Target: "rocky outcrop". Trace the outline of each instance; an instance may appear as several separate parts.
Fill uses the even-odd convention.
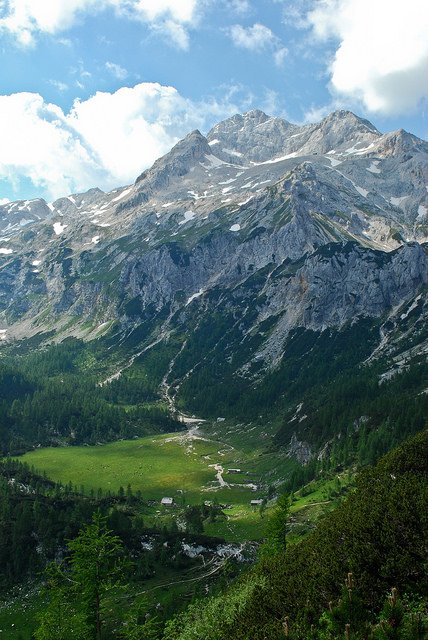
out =
[[[296,433],[293,433],[289,444],[288,458],[295,457],[298,462],[304,466],[310,461],[312,457],[312,453],[310,445],[306,442],[300,441],[297,438]]]

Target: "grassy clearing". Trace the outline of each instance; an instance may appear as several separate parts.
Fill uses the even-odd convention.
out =
[[[198,444],[188,446],[177,437],[153,436],[130,441],[122,441],[95,447],[64,447],[41,449],[25,454],[22,459],[40,472],[44,472],[52,479],[66,484],[70,482],[79,489],[82,485],[86,492],[100,488],[105,492],[110,491],[116,494],[120,487],[126,488],[130,484],[134,492],[140,490],[143,498],[160,500],[164,495],[173,495],[179,490],[185,491],[188,502],[198,501],[201,487],[208,486],[215,481],[215,470],[210,468],[198,453],[200,448]]]
[[[122,441],[95,447],[65,447],[38,449],[26,454],[20,459],[55,481],[65,484],[71,483],[79,491],[83,486],[85,493],[102,489],[104,495],[108,492],[117,493],[120,487],[126,489],[129,484],[134,492],[141,491],[142,498],[158,500],[165,496],[185,496],[186,504],[196,504],[216,497],[219,503],[248,504],[253,496],[250,486],[231,486],[227,488],[220,487],[215,466],[220,465],[226,467],[232,463],[237,452],[214,441],[200,438],[193,438],[186,433],[152,436],[129,441]],[[251,483],[248,478],[244,479],[235,477],[232,482],[238,484]]]

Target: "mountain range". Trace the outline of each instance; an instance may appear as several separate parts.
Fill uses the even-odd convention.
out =
[[[347,111],[335,111],[317,123],[298,126],[256,110],[221,121],[205,136],[195,130],[135,179],[135,183],[106,193],[96,188],[48,203],[41,199],[8,203],[0,207],[0,335],[4,346],[30,338],[42,345],[73,336],[86,342],[103,339],[110,345],[108,374],[112,376],[151,353],[159,368],[157,383],[181,410],[212,416],[242,412],[240,403],[273,385],[273,404],[314,358],[325,358],[324,364],[342,370],[337,361],[338,340],[353,366],[378,363],[378,381],[388,380],[407,371],[412,363],[425,361],[428,348],[426,290],[428,278],[428,143],[403,130],[382,134],[369,122]],[[288,410],[293,405],[288,435],[305,427],[305,410],[290,396]],[[274,383],[277,372],[286,370],[279,389]],[[332,347],[323,352],[320,345],[328,339]]]

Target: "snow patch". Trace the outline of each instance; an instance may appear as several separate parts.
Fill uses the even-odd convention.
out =
[[[233,150],[225,148],[224,147],[222,151],[231,155],[234,155],[238,157],[243,157],[243,154],[240,152]]]
[[[187,299],[186,306],[191,303],[194,299],[201,296],[206,291],[202,289],[201,288],[198,292],[192,295]]]
[[[353,185],[353,186],[362,196],[366,198],[369,192],[369,191],[362,188],[355,184],[353,181],[338,170],[332,168],[332,170],[336,172]]]
[[[381,173],[381,171],[378,167],[377,165],[378,165],[380,161],[378,159],[377,161],[373,161],[370,166],[371,167],[367,167],[366,170],[372,173],[377,174]]]
[[[6,338],[6,334],[7,330],[5,329],[1,329],[0,332],[0,340],[5,340]]]
[[[418,209],[418,213],[417,220],[421,220],[426,218],[428,214],[428,208],[422,205],[419,205]]]
[[[127,195],[132,191],[132,186],[124,191],[118,196],[111,200],[112,203],[117,201],[121,199]],[[107,204],[106,206],[108,206]]]
[[[220,140],[216,139],[215,139],[209,142],[210,147],[211,146],[216,145],[214,144],[219,144],[220,142]]]
[[[192,196],[195,200],[203,199],[209,197],[208,192],[206,191],[204,191],[203,195],[201,195],[192,190],[188,190],[188,194]]]
[[[252,200],[253,196],[252,195],[244,201],[238,203],[237,202],[238,206],[242,206],[246,204],[251,200]]]
[[[196,215],[195,212],[189,210],[184,213],[184,220],[183,220],[179,222],[179,225],[185,224],[185,223],[194,219]]]
[[[5,255],[13,253],[13,250],[8,248],[0,248],[0,254],[5,254]]]
[[[391,197],[390,199],[390,203],[394,206],[401,206],[402,202],[409,196],[405,196],[401,197]]]
[[[33,266],[39,266],[41,264],[41,260],[35,260],[31,263],[32,265]]]
[[[355,189],[364,197],[367,198],[369,191],[360,187],[359,186],[354,184]]]
[[[170,206],[175,204],[175,202],[169,202],[161,205],[163,206],[161,207],[166,208]]]
[[[229,230],[233,232],[235,232],[240,231],[241,227],[240,224],[233,224],[230,228]]]
[[[65,229],[67,226],[68,225],[63,225],[59,222],[57,222],[53,224],[53,228],[56,235],[60,235]],[[72,197],[68,198],[71,199],[71,198]]]
[[[204,164],[209,164],[211,168],[213,168],[229,163],[224,162],[215,156],[211,155],[207,157],[206,157],[204,161]]]
[[[293,153],[288,154],[274,159],[258,163],[251,163],[255,166],[265,165],[270,164],[274,164],[282,161],[288,159],[293,158],[297,156],[297,152],[293,152]]]
[[[350,148],[344,151],[348,154],[353,153],[357,154],[356,155],[365,153],[367,151],[373,147],[374,147],[374,143],[372,143],[367,147],[360,149],[359,149],[357,145],[361,143],[357,143],[357,144]]]
[[[326,159],[330,161],[332,167],[334,167],[342,163],[342,161],[335,158],[330,157],[326,156],[324,156]]]
[[[93,244],[97,244],[100,240],[100,236],[94,236],[91,241]]]

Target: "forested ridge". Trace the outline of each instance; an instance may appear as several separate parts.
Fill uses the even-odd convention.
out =
[[[190,607],[188,611],[170,622],[164,636],[165,640],[196,640],[203,637],[207,640],[278,640],[288,636],[294,638],[389,638],[425,638],[428,631],[426,624],[428,583],[427,579],[428,501],[428,431],[425,430],[382,458],[377,467],[364,469],[358,476],[355,491],[311,533],[299,543],[287,547],[286,551],[262,559],[228,591],[216,599]],[[407,609],[400,602],[401,614],[386,598],[397,591],[408,605]],[[408,616],[407,627],[401,626],[405,610]],[[343,593],[344,579],[352,580]],[[352,594],[354,590],[354,611],[352,611]]]
[[[41,350],[28,353],[23,357],[3,357],[0,363],[0,452],[4,455],[19,455],[33,446],[49,446],[61,444],[92,444],[143,435],[158,431],[170,432],[182,427],[161,402],[155,383],[135,367],[131,376],[125,371],[118,380],[113,380],[107,385],[99,385],[99,377],[104,365],[101,345],[87,344],[80,340],[69,339]]]

